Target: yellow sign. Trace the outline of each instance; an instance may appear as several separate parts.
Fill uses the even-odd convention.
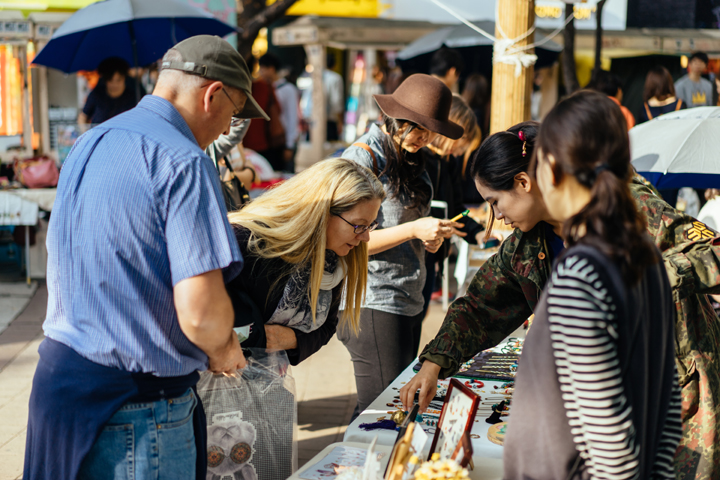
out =
[[[560,19],[564,12],[564,7],[549,5],[536,5],[535,10],[536,16],[541,18]],[[596,6],[588,7],[582,7],[575,5],[574,8],[575,18],[579,20],[585,20],[590,19],[592,15],[596,10]]]
[[[310,15],[337,17],[363,17],[376,18],[388,7],[379,0],[299,0],[288,10],[287,15],[295,16]],[[268,0],[267,4],[272,4],[276,0]]]
[[[99,0],[0,0],[0,10],[17,10],[30,12],[35,11],[75,11],[98,1]]]

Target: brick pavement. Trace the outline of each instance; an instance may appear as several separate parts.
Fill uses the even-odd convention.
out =
[[[47,300],[47,288],[41,284],[25,309],[0,335],[0,480],[13,480],[21,478],[25,443],[25,434],[32,377],[38,360],[37,348],[42,339],[41,325],[45,315]],[[342,439],[356,402],[356,393],[352,365],[349,354],[343,345],[334,337],[327,346],[298,366],[292,369],[292,374],[295,379],[298,402],[299,436],[298,448],[299,466],[303,465],[326,446]],[[431,305],[429,317],[424,324],[422,346],[432,337],[441,324],[443,316],[439,305]]]

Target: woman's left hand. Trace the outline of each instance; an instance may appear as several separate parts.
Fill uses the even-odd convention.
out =
[[[266,348],[272,350],[291,350],[297,348],[297,339],[294,330],[288,327],[277,325],[265,325],[266,343]]]
[[[438,251],[444,240],[442,237],[438,238],[440,239],[423,242],[423,244],[426,250],[427,251],[431,253],[435,253]]]

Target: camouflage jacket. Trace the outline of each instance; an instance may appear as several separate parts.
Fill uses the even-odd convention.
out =
[[[526,233],[517,230],[503,242],[499,251],[484,264],[473,279],[465,296],[458,299],[452,304],[436,337],[424,349],[420,356],[420,360],[429,360],[441,366],[441,379],[457,373],[460,364],[482,350],[496,345],[517,328],[532,314],[552,269],[543,224]],[[720,338],[720,329],[712,307],[704,294],[720,294],[720,240],[715,232],[693,218],[673,209],[653,192],[639,176],[631,183],[631,190],[640,210],[646,214],[649,234],[662,253],[677,307],[676,338],[676,351],[680,384],[684,385],[694,372],[698,357],[711,358],[720,347],[716,339]]]

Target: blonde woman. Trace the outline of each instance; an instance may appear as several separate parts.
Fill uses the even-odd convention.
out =
[[[345,159],[329,159],[319,163],[264,194],[240,210],[229,215],[244,259],[244,267],[239,276],[226,285],[235,311],[235,328],[251,324],[251,333],[242,346],[286,350],[291,363],[295,365],[319,350],[335,333],[337,325],[357,335],[362,299],[366,290],[370,233],[377,225],[376,217],[385,194],[382,185],[369,169]],[[344,293],[345,309],[339,314],[339,305]]]

